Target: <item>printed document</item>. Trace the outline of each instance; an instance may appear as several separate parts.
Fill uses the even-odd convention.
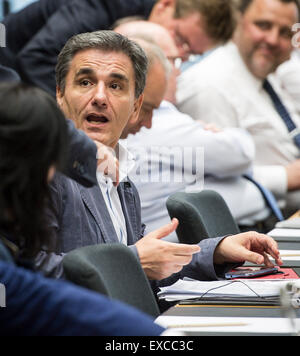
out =
[[[171,286],[160,288],[158,295],[160,299],[165,299],[168,301],[177,301],[195,298],[208,297],[240,297],[267,298],[278,297],[280,294],[280,290],[285,287],[287,283],[293,282],[294,280],[238,280],[234,280],[230,281],[226,280],[205,282],[187,279],[179,280]]]

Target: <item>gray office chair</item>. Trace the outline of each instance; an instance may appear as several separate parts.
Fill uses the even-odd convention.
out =
[[[127,246],[120,244],[102,244],[100,245],[84,247],[73,251],[67,254],[63,261],[64,270],[67,279],[76,284],[100,293],[105,295],[111,298],[119,300],[133,306],[156,318],[160,313],[158,306],[149,282],[137,258],[131,250]]]
[[[236,234],[240,232],[238,227],[224,199],[216,191],[205,190],[198,193],[185,193],[183,192],[177,193],[169,197],[167,201],[167,208],[171,219],[176,218],[179,220],[179,225],[177,231],[176,230],[178,238],[181,243],[190,244],[198,244],[202,239],[227,235],[230,234]]]

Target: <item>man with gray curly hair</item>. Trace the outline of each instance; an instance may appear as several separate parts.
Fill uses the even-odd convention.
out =
[[[140,46],[119,34],[107,31],[83,35],[70,39],[63,50],[57,65],[57,75],[59,79],[57,87],[57,100],[65,115],[73,120],[77,128],[82,129],[92,139],[108,146],[115,151],[120,163],[120,183],[117,187],[109,177],[97,172],[98,185],[88,189],[63,176],[57,175],[52,186],[52,197],[55,204],[55,213],[51,220],[54,236],[58,242],[61,252],[65,253],[82,246],[104,243],[121,243],[128,246],[138,258],[149,280],[159,281],[159,285],[169,285],[183,276],[205,280],[213,280],[218,278],[217,274],[229,269],[244,256],[261,262],[262,256],[258,256],[252,249],[249,236],[221,237],[206,240],[198,245],[175,244],[161,239],[175,231],[178,226],[178,220],[174,219],[168,224],[144,236],[145,227],[141,221],[141,211],[139,194],[127,175],[134,166],[129,153],[118,142],[125,127],[128,122],[138,120],[143,95],[139,95],[134,67],[140,62],[138,66],[143,67],[145,77],[148,61]],[[279,263],[279,254],[275,242],[263,236],[260,241],[265,241],[267,248]],[[239,258],[232,256],[233,249]],[[153,287],[157,287],[158,283],[154,282]],[[78,42],[83,46],[78,49]],[[67,69],[63,72],[64,64]],[[61,71],[65,74],[60,76]]]
[[[128,122],[137,120],[138,115],[143,98],[142,94],[144,90],[148,65],[148,60],[143,50],[134,42],[112,31],[99,31],[92,33],[87,33],[74,36],[66,43],[59,56],[56,68],[57,94],[58,103],[66,115],[74,120],[77,127],[89,133],[91,138],[115,149],[120,136],[120,132],[126,126]],[[98,82],[96,79],[98,72],[103,80],[103,90],[94,97]],[[101,96],[105,92],[109,93],[112,109],[104,110],[108,105]],[[100,100],[101,109],[98,108],[97,99]]]
[[[121,35],[111,31],[101,31],[93,33],[81,34],[71,38],[66,44],[59,56],[56,69],[57,87],[57,100],[66,117],[71,118],[77,128],[83,130],[91,139],[107,146],[116,153],[120,166],[120,183],[117,187],[109,176],[97,172],[98,185],[88,189],[83,187],[74,181],[62,175],[57,175],[52,185],[52,197],[55,204],[55,214],[51,220],[54,236],[63,254],[79,247],[104,243],[122,243],[129,246],[138,256],[149,279],[160,280],[182,270],[183,266],[190,263],[193,255],[201,249],[197,246],[171,244],[160,240],[175,230],[179,224],[177,220],[149,234],[142,239],[144,232],[144,225],[142,225],[139,195],[135,187],[127,176],[133,162],[129,154],[118,142],[125,127],[129,123],[134,124],[138,119],[143,99],[143,92],[146,80],[148,61],[144,52],[138,44]]]

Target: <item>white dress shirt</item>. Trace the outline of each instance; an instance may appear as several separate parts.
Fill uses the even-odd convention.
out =
[[[223,127],[237,127],[245,129],[251,134],[255,142],[256,150],[254,173],[255,179],[273,192],[283,208],[287,202],[290,207],[300,208],[300,192],[287,193],[287,175],[285,166],[300,157],[300,153],[288,131],[287,127],[277,112],[270,97],[263,89],[263,82],[252,75],[246,66],[239,53],[237,46],[230,41],[227,45],[219,48],[201,62],[189,68],[179,77],[177,96],[179,110],[189,114],[196,120],[200,119],[209,122],[213,122]],[[296,125],[300,126],[300,119],[292,99],[289,95],[281,86],[273,74],[268,79],[288,110]]]
[[[283,89],[287,91],[293,100],[299,114],[300,114],[300,50],[298,49],[293,51],[291,59],[285,62],[277,68],[276,75],[279,80],[283,88]]]
[[[235,218],[243,225],[253,225],[258,221],[262,221],[270,215],[269,209],[265,207],[265,202],[259,191],[252,183],[240,176],[249,171],[255,154],[253,141],[250,136],[245,130],[232,128],[219,133],[214,133],[203,129],[201,124],[196,122],[189,116],[181,113],[169,102],[164,101],[158,110],[154,110],[153,127],[149,130],[144,128],[135,136],[128,136],[127,147],[135,156],[137,167],[130,175],[130,179],[134,182],[140,194],[142,209],[142,220],[147,226],[146,232],[153,231],[170,222],[169,216],[166,207],[166,202],[169,196],[180,191],[200,191],[204,188],[216,190],[223,196]],[[178,157],[172,161],[168,155],[169,152],[185,152],[184,161]],[[176,241],[177,237],[174,233],[169,240]],[[175,181],[174,177],[183,177],[182,181]],[[195,153],[197,149],[199,154],[195,162]],[[170,160],[172,173],[167,180],[170,169]],[[184,176],[182,174],[184,165]]]
[[[126,223],[123,212],[122,207],[117,189],[113,184],[112,179],[104,175],[100,172],[97,172],[97,177],[98,183],[104,198],[105,202],[118,238],[120,243],[127,245],[127,234]],[[119,162],[119,176],[120,182],[124,181],[127,177],[129,173],[134,167],[135,163],[132,155],[119,143],[117,147]]]

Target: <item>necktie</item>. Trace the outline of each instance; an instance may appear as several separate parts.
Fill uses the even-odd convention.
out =
[[[300,149],[300,131],[295,124],[292,119],[286,108],[268,80],[265,80],[263,86],[265,90],[269,95],[277,111],[283,120],[287,127],[289,132],[298,148]]]
[[[285,219],[284,218],[280,209],[274,196],[270,191],[255,180],[249,175],[244,175],[244,177],[250,181],[255,185],[257,186],[264,198],[267,204],[271,210],[278,220],[278,221],[282,221]]]

